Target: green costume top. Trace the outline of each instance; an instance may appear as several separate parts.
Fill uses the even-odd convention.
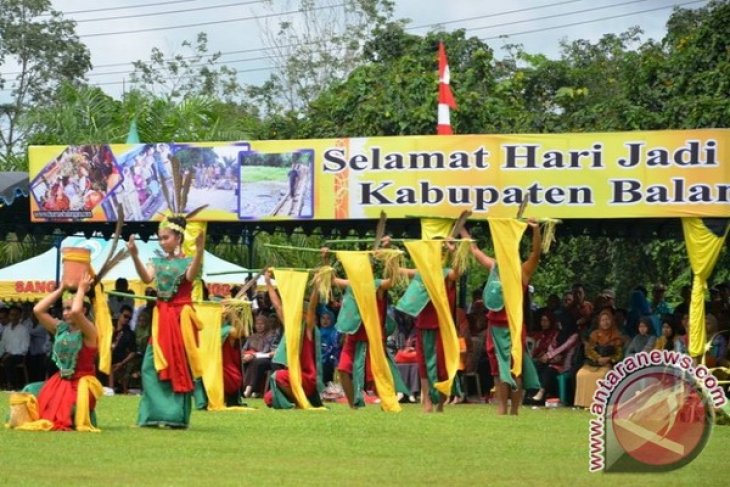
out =
[[[78,355],[83,345],[83,334],[79,331],[71,331],[69,325],[60,320],[57,326],[55,339],[52,352],[52,360],[58,368],[61,378],[68,379],[72,378],[75,372]]]
[[[350,285],[346,286],[340,310],[335,327],[340,333],[353,334],[357,332],[361,325],[362,320],[352,288]],[[374,283],[376,291],[380,286],[383,280],[379,279],[375,279]]]
[[[193,259],[189,257],[175,258],[171,259],[156,257],[152,259],[152,264],[154,268],[157,281],[157,298],[167,302],[176,294],[181,283],[185,277],[185,274]]]
[[[396,305],[396,309],[414,318],[418,316],[428,304],[431,300],[419,272],[415,276],[411,281],[408,287],[403,295]],[[443,274],[444,279],[448,276],[450,269],[445,267]]]

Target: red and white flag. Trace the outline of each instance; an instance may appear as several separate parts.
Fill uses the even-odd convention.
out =
[[[450,87],[450,73],[445,48],[443,42],[439,42],[439,50],[438,54],[439,66],[439,87],[438,110],[438,116],[437,135],[451,135],[453,133],[450,121],[450,109],[458,109]]]

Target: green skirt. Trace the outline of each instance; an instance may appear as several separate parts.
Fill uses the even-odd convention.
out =
[[[170,381],[161,381],[154,366],[153,351],[150,345],[146,350],[141,369],[143,390],[139,408],[137,425],[145,427],[150,426],[167,426],[175,428],[188,428],[192,406],[192,393],[174,393]]]

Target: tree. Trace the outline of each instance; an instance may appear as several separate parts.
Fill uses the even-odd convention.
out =
[[[207,34],[201,31],[194,42],[186,40],[182,42],[182,51],[169,58],[158,47],[153,47],[148,62],[140,60],[133,62],[134,70],[130,77],[131,82],[136,89],[155,97],[177,102],[191,96],[215,97],[227,101],[231,101],[240,94],[242,89],[236,78],[236,70],[220,62],[221,52],[209,53]]]
[[[81,144],[105,142],[123,142],[126,137],[129,121],[124,118],[123,103],[110,97],[99,88],[86,85],[79,86],[68,83],[63,83],[49,102],[31,109],[22,120],[22,125],[28,134],[28,144],[33,145],[54,145]]]
[[[394,6],[393,0],[325,0],[316,2],[312,0],[288,0],[282,4],[281,11],[294,14],[281,20],[281,12],[277,12],[270,1],[263,17],[280,19],[276,21],[267,21],[262,25],[263,41],[269,47],[270,57],[275,71],[261,88],[254,87],[248,92],[267,108],[267,113],[297,112],[304,108],[324,90],[336,82],[344,80],[362,61],[362,43],[370,37],[371,33],[392,18]]]
[[[24,146],[28,133],[20,125],[20,120],[31,107],[43,105],[53,96],[54,90],[61,81],[80,83],[91,66],[89,51],[75,33],[75,22],[64,19],[61,12],[52,9],[50,0],[0,0],[0,65],[15,70],[0,77],[0,90],[9,94],[10,101],[0,106],[0,167],[6,171],[22,167]]]
[[[437,68],[437,46],[439,40],[443,40],[447,48],[452,76],[452,86],[460,109],[452,113],[452,123],[456,133],[476,133],[491,132],[500,121],[493,54],[488,46],[475,37],[467,38],[463,30],[450,33],[432,32],[423,37],[406,33],[399,23],[391,23],[374,33],[374,37],[364,45],[364,58],[368,61],[353,71],[346,81],[332,86],[311,103],[302,126],[304,137],[319,137],[431,134],[435,132],[438,85]]]

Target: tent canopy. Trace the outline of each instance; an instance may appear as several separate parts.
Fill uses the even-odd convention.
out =
[[[7,300],[31,301],[39,299],[55,288],[56,271],[58,255],[58,251],[53,248],[35,257],[0,270],[0,299]],[[245,268],[224,260],[207,251],[204,256],[203,276],[211,295],[228,295],[231,286],[242,283],[247,276]],[[109,252],[113,241],[100,238],[87,239],[83,236],[66,237],[61,243],[61,247],[79,247],[88,248],[91,252],[92,266],[96,269],[100,269]],[[139,279],[131,259],[127,259],[111,270],[105,279],[105,284],[112,286],[117,278],[126,278],[130,283],[130,288],[136,293],[142,293],[145,286]],[[159,248],[157,242],[136,242],[142,262],[150,260]],[[235,272],[235,274],[217,275],[209,275],[219,272]],[[260,278],[259,285],[263,285],[263,278]],[[120,241],[119,248],[126,243]]]
[[[29,185],[29,177],[27,172],[0,172],[0,205],[12,205],[16,197],[21,196],[28,197]]]

